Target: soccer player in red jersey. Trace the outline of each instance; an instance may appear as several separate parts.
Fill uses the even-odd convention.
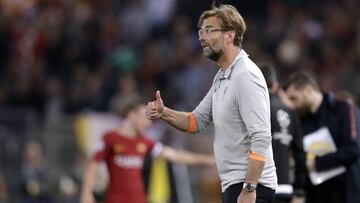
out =
[[[95,182],[97,166],[100,161],[105,161],[110,175],[110,182],[108,186],[105,199],[105,203],[146,203],[146,197],[142,174],[143,162],[146,155],[150,154],[154,157],[161,157],[173,162],[187,164],[199,164],[215,166],[215,162],[212,156],[192,153],[183,151],[179,151],[167,146],[163,146],[161,143],[155,142],[143,135],[143,131],[150,125],[151,121],[145,117],[145,104],[139,100],[135,100],[126,104],[121,114],[126,118],[121,128],[109,132],[104,135],[101,148],[91,160],[85,171],[81,196],[81,203],[94,203],[93,188]]]

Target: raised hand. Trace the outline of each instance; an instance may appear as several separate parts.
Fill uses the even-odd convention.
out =
[[[156,92],[156,100],[154,101],[148,102],[146,109],[146,117],[151,120],[155,119],[160,118],[163,112],[165,107],[161,98],[160,92],[158,89]]]

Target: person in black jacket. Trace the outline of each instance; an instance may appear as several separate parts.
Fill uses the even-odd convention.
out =
[[[348,102],[336,99],[334,95],[330,93],[322,93],[315,79],[310,73],[304,72],[299,72],[290,76],[284,88],[289,97],[294,107],[300,115],[302,130],[305,136],[316,131],[321,128],[327,128],[336,146],[337,150],[321,156],[307,156],[306,164],[309,172],[314,171],[319,172],[338,167],[343,166],[347,169],[345,172],[314,186],[309,180],[306,189],[306,202],[311,203],[325,202],[328,203],[360,203],[360,173],[358,136],[356,115],[352,107]]]
[[[275,69],[272,64],[261,64],[259,67],[264,75],[269,91],[270,97],[271,119],[272,144],[273,148],[273,153],[278,180],[278,185],[275,196],[275,202],[280,203],[290,202],[292,198],[293,201],[303,199],[306,179],[305,154],[303,150],[301,129],[298,118],[295,112],[288,107],[288,103],[283,101],[282,97],[278,95],[280,92],[279,84],[277,80],[277,74]],[[295,181],[292,183],[289,172],[291,168],[290,159],[291,155],[295,162]]]

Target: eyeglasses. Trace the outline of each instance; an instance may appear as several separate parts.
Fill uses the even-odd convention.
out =
[[[210,36],[212,32],[221,31],[226,31],[223,29],[219,29],[207,27],[208,28],[199,29],[198,32],[199,37],[203,36],[205,34],[206,37],[209,37]]]

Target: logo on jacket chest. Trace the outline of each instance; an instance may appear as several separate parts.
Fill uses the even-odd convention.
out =
[[[115,154],[122,153],[123,153],[129,150],[132,147],[127,147],[126,145],[120,144],[115,144],[112,148],[112,149]],[[146,144],[142,143],[138,143],[137,145],[136,143],[135,149],[137,153],[144,154],[146,152],[147,148]]]
[[[114,157],[114,163],[118,166],[122,168],[133,169],[138,169],[142,167],[143,163],[143,157],[142,157],[138,155],[129,155],[119,154]]]
[[[112,148],[114,153],[122,153],[126,151],[126,146],[121,144],[115,144]]]
[[[147,146],[143,143],[139,143],[138,145],[137,143],[136,149],[138,153],[144,154],[146,152]]]
[[[275,140],[279,140],[280,143],[284,145],[289,146],[289,145],[292,140],[293,139],[291,133],[290,135],[289,130],[288,128],[291,122],[289,114],[285,111],[281,109],[276,112],[276,118],[280,128],[280,132],[274,132],[273,135],[273,139]]]

